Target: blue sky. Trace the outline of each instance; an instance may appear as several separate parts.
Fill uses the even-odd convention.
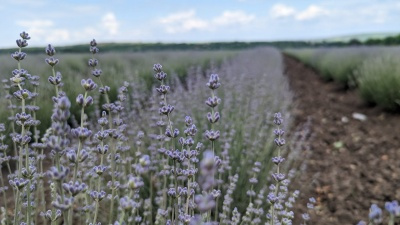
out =
[[[201,42],[216,41],[305,40],[352,34],[383,32],[400,32],[400,0],[284,0],[280,1],[268,0],[169,0],[156,0],[152,1],[140,0],[90,0],[84,1],[72,0],[68,1],[50,0],[0,0],[0,47],[13,47],[19,33],[24,30],[30,33],[32,38],[30,42],[30,46],[43,46],[49,43],[56,45],[67,45],[79,43],[86,43],[93,38],[101,42]]]

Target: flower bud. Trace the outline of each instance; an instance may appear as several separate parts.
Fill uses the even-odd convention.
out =
[[[48,45],[45,49],[46,54],[49,56],[53,56],[56,52],[54,46],[53,48],[51,44],[48,44]]]

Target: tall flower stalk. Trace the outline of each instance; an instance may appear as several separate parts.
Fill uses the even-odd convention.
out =
[[[25,189],[26,198],[27,202],[25,222],[29,224],[32,222],[32,198],[31,194],[33,189],[31,185],[34,178],[34,174],[36,173],[36,168],[34,164],[34,158],[30,158],[30,150],[28,145],[31,140],[31,134],[29,131],[31,126],[36,126],[39,122],[32,117],[31,114],[27,113],[27,101],[37,95],[24,88],[28,80],[36,80],[37,78],[30,75],[26,70],[21,68],[21,61],[25,59],[26,54],[21,50],[29,44],[27,42],[30,38],[29,33],[23,32],[20,35],[21,39],[16,40],[17,46],[19,47],[18,51],[11,55],[18,63],[18,69],[12,70],[13,77],[10,79],[12,83],[18,90],[13,93],[14,97],[21,102],[21,113],[17,113],[15,116],[15,123],[21,127],[21,132],[13,137],[13,141],[19,146],[18,175],[20,179],[27,178],[27,186]],[[21,189],[17,188],[16,212],[20,210],[20,206],[19,201],[20,201]],[[23,165],[23,160],[25,157],[25,165]],[[14,221],[19,222],[15,217]]]
[[[61,89],[63,85],[61,73],[54,68],[59,64],[59,59],[55,58],[56,50],[50,43],[45,49],[45,53],[50,57],[45,59],[45,61],[51,68],[52,74],[48,78],[48,82],[55,87],[55,94],[52,98],[54,104],[53,111],[51,118],[52,122],[48,137],[44,138],[44,142],[47,142],[47,146],[51,148],[51,151],[55,165],[52,169],[51,174],[54,172],[60,174],[65,174],[65,176],[53,176],[54,186],[56,184],[55,191],[60,193],[60,199],[62,203],[65,203],[65,196],[63,187],[63,182],[70,169],[65,168],[61,163],[61,156],[66,153],[65,149],[69,141],[67,137],[68,133],[70,133],[70,127],[67,122],[70,116],[70,110],[71,104],[67,96]],[[40,172],[43,173],[43,165],[42,165],[44,157],[39,160]],[[65,223],[68,223],[68,218],[66,213],[63,213]],[[53,198],[53,202],[55,202],[57,198]],[[43,157],[43,150],[41,150],[41,154]]]
[[[274,140],[275,145],[277,146],[278,150],[277,156],[272,158],[272,162],[276,165],[276,172],[272,173],[272,177],[275,182],[275,186],[272,189],[268,196],[268,200],[272,203],[271,210],[271,215],[270,220],[272,225],[277,224],[278,220],[276,210],[280,208],[281,200],[278,194],[280,189],[281,182],[285,180],[286,177],[285,174],[280,171],[280,167],[281,163],[285,160],[281,155],[281,147],[285,145],[285,139],[283,139],[284,132],[280,127],[283,122],[283,117],[282,119],[281,113],[275,113],[274,116],[274,123],[277,127],[274,131],[274,133],[276,137]]]
[[[216,156],[216,152],[215,143],[217,139],[219,139],[220,135],[220,131],[219,130],[215,130],[214,124],[218,122],[220,118],[220,115],[218,111],[216,111],[216,107],[221,103],[221,99],[217,97],[215,92],[221,85],[218,74],[211,74],[208,83],[206,84],[211,90],[211,97],[208,98],[205,103],[211,108],[211,112],[208,112],[207,115],[208,122],[211,124],[211,129],[206,131],[205,134],[206,138],[211,142],[211,149],[214,156],[215,158]],[[216,204],[214,216],[215,216],[214,220],[217,221],[218,219],[218,200],[219,194],[218,194],[214,196],[217,200],[216,199]],[[220,193],[219,188],[218,186],[218,190],[214,190],[214,193]],[[209,218],[211,218],[211,210],[209,213]],[[215,177],[215,174],[213,174],[213,177]]]
[[[71,149],[68,153],[68,157],[70,162],[74,163],[73,173],[72,184],[75,184],[78,180],[78,175],[79,167],[80,163],[84,162],[88,157],[88,152],[84,148],[84,141],[92,135],[92,131],[85,126],[86,123],[85,118],[86,118],[85,109],[93,104],[93,98],[90,96],[88,96],[89,92],[90,92],[97,88],[97,84],[90,79],[81,79],[81,85],[85,91],[84,94],[79,94],[76,99],[76,103],[81,107],[81,116],[80,127],[70,130],[73,136],[78,139],[78,144],[77,149]],[[71,206],[68,213],[68,220],[70,224],[73,224],[73,210]]]
[[[182,161],[181,154],[179,150],[175,149],[175,141],[174,139],[178,137],[179,133],[178,129],[174,128],[171,119],[171,114],[174,110],[174,106],[170,105],[167,100],[167,95],[170,90],[170,86],[165,85],[165,81],[167,74],[162,70],[162,66],[160,64],[156,64],[152,67],[155,73],[154,77],[160,82],[160,86],[156,89],[159,94],[161,98],[160,106],[159,110],[159,114],[167,117],[167,124],[165,134],[166,137],[170,138],[172,143],[171,149],[165,153],[172,159],[172,171],[174,179],[174,188],[169,189],[168,193],[171,198],[171,202],[172,210],[171,218],[172,224],[176,224],[176,220],[178,219],[179,211],[178,213],[179,208],[180,196],[177,192],[178,190],[178,185],[177,164]]]

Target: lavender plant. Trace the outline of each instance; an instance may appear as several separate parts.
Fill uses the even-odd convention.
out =
[[[294,217],[292,208],[299,191],[290,191],[290,181],[293,177],[282,164],[289,151],[285,149],[283,116],[279,113],[274,115],[275,132],[268,119],[273,115],[266,108],[287,110],[290,100],[290,94],[280,94],[280,100],[268,99],[269,89],[264,87],[270,80],[285,85],[281,77],[281,57],[271,49],[253,52],[245,52],[233,61],[229,61],[220,68],[211,66],[206,77],[200,67],[191,67],[184,82],[175,74],[168,75],[160,64],[153,65],[154,77],[160,84],[149,96],[139,88],[141,83],[122,82],[113,96],[113,90],[106,82],[108,74],[99,69],[98,44],[94,39],[90,43],[91,57],[87,63],[96,82],[89,78],[81,79],[81,94],[77,95],[75,102],[71,102],[68,97],[71,88],[63,82],[64,78],[58,70],[61,64],[52,45],[48,45],[45,50],[48,57],[44,61],[52,68],[48,81],[53,87],[51,125],[42,135],[39,131],[37,117],[44,110],[38,107],[38,77],[29,75],[21,66],[21,62],[27,55],[20,50],[26,46],[29,35],[23,32],[18,43],[19,51],[12,55],[18,62],[18,69],[13,72],[12,85],[6,86],[20,102],[20,107],[11,107],[14,103],[9,99],[10,110],[22,110],[15,115],[16,134],[12,136],[17,150],[17,168],[13,172],[10,165],[9,147],[6,142],[5,126],[0,125],[0,166],[8,168],[9,184],[13,188],[15,196],[13,209],[7,202],[7,188],[2,173],[0,182],[6,220],[12,215],[14,224],[101,224],[291,224]],[[246,61],[252,55],[272,54],[271,76],[263,72],[264,61]],[[274,93],[285,93],[285,89],[271,88]],[[263,164],[261,159],[271,159],[272,163]],[[75,117],[74,108],[79,108],[80,116]],[[205,98],[211,113],[203,105]],[[274,142],[278,148],[277,152],[271,147]],[[272,135],[276,136],[275,142],[269,140]],[[99,82],[99,95],[94,92],[97,87]],[[302,219],[307,220],[309,214],[304,214]],[[14,213],[6,215],[10,208]]]
[[[360,221],[357,225],[372,225],[383,224],[384,222],[384,217],[383,210],[376,204],[372,204],[370,208],[368,218],[369,218],[368,223],[364,221]],[[389,215],[389,216],[386,221],[388,225],[393,225],[396,223],[396,219],[400,217],[400,207],[398,201],[394,200],[395,201],[387,202],[385,204],[385,209]]]

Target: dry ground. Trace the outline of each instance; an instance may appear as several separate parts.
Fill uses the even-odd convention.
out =
[[[290,85],[295,97],[295,105],[293,113],[297,125],[304,124],[308,117],[312,120],[311,130],[313,137],[309,144],[312,154],[308,160],[306,173],[301,174],[300,184],[304,196],[316,196],[319,203],[311,224],[336,225],[356,224],[360,219],[368,219],[368,211],[371,203],[378,203],[382,208],[385,201],[400,199],[400,115],[383,111],[376,107],[367,106],[360,98],[356,90],[346,90],[338,84],[331,82],[326,82],[314,71],[292,58],[285,56],[285,72],[290,81]],[[367,121],[361,121],[353,118],[352,113],[360,113],[367,116]]]

